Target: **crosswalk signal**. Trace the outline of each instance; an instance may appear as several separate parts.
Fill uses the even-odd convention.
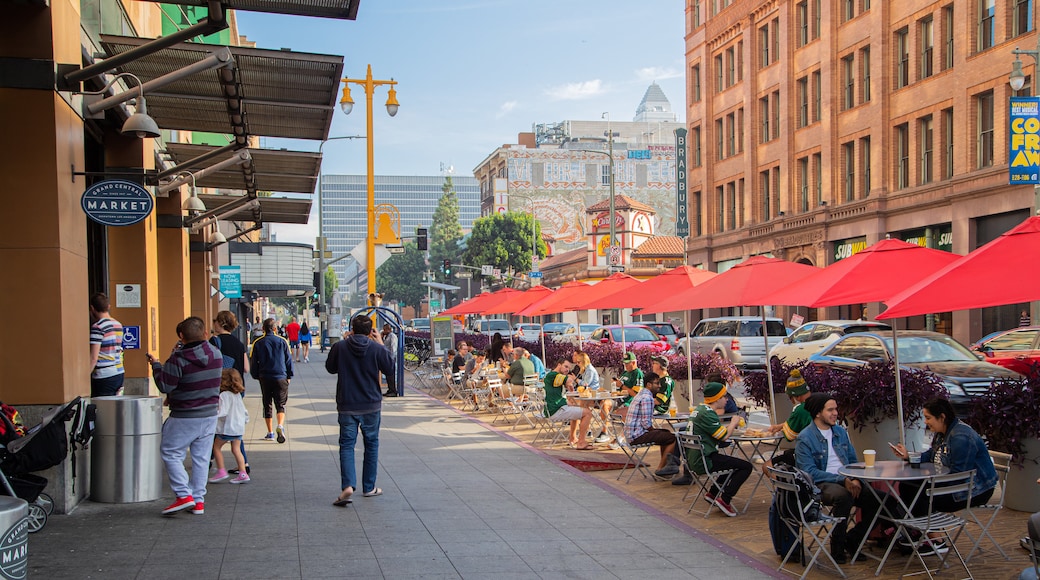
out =
[[[451,260],[446,258],[443,262],[443,271],[446,276],[450,276],[451,274]]]
[[[417,228],[416,232],[417,234],[417,249],[421,251],[426,251],[428,248],[428,232],[427,228]]]

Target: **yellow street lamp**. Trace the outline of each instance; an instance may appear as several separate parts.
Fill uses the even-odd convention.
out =
[[[376,269],[375,248],[376,230],[374,188],[373,108],[373,96],[375,88],[382,85],[389,85],[388,97],[385,105],[388,113],[392,117],[396,115],[400,106],[397,100],[394,86],[398,83],[393,80],[374,80],[372,76],[371,65],[368,65],[366,77],[362,79],[343,78],[344,87],[340,105],[344,114],[350,114],[354,104],[350,91],[350,82],[364,87],[366,102],[366,131],[367,153],[367,206],[366,268],[368,279],[367,288],[368,294],[374,294],[376,289]]]

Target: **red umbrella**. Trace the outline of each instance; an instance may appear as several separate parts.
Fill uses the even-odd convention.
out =
[[[485,299],[491,295],[491,293],[485,292],[477,295],[441,312],[442,315],[457,315],[472,314],[480,311],[478,310],[473,310],[474,306],[478,307],[480,301]]]
[[[569,310],[568,308],[562,308],[557,305],[570,298],[573,294],[587,291],[591,285],[582,282],[572,281],[563,285],[553,293],[521,310],[515,313],[520,316],[536,316],[559,313]]]
[[[639,280],[627,274],[618,272],[593,285],[586,291],[578,293],[571,293],[557,305],[564,310],[587,310],[597,309],[589,304],[621,291],[640,287],[643,283]],[[606,308],[614,308],[617,306],[607,306]]]
[[[768,296],[768,304],[803,305],[813,308],[887,300],[923,278],[960,258],[957,254],[928,248],[894,239],[884,239],[848,258],[839,261]]]
[[[473,298],[442,312],[441,315],[472,314],[479,314],[483,313],[485,309],[496,305],[508,298],[513,294],[521,291],[510,288],[504,288],[492,293],[483,293]]]
[[[614,293],[592,301],[583,307],[589,309],[624,308],[637,308],[649,306],[661,298],[671,296],[690,289],[716,276],[716,273],[686,265],[682,265],[645,281],[637,285],[620,290]]]
[[[1029,302],[1040,299],[1040,272],[1033,261],[1040,253],[1040,216],[1033,216],[996,239],[953,262],[886,301],[888,308],[876,318],[884,319],[932,313]],[[982,283],[1008,274],[1014,278],[1003,283]]]
[[[498,314],[515,313],[548,296],[554,293],[553,289],[543,286],[535,286],[518,294],[510,294],[508,298],[497,305],[483,310],[482,314]]]

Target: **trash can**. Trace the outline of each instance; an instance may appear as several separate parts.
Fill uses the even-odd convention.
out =
[[[162,420],[162,399],[156,396],[124,395],[91,398],[97,409],[95,433],[91,445],[91,500],[107,503],[131,503],[157,500],[160,496],[163,478],[163,471],[160,451]]]
[[[28,559],[28,505],[26,501],[17,497],[0,496],[0,579],[20,580],[26,578]]]

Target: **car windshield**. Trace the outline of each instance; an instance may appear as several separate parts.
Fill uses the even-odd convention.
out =
[[[580,324],[580,330],[583,335],[588,335],[590,334],[599,328],[599,325],[593,324]]]
[[[519,327],[517,328],[525,332],[535,332],[539,330],[539,326],[535,324],[522,324],[517,326]]]
[[[762,336],[762,320],[754,320],[740,322],[739,336],[745,337],[754,336]],[[778,336],[782,337],[787,336],[787,330],[781,321],[767,320],[766,325],[769,336]]]
[[[643,327],[626,327],[624,330],[624,340],[627,342],[649,342],[659,340],[659,337],[650,329]],[[620,327],[610,329],[611,336],[613,340],[618,342],[622,341],[622,330]]]
[[[653,324],[647,325],[659,334],[666,334],[668,335],[677,334],[673,326],[669,323],[665,323],[661,324]]]
[[[490,320],[482,321],[481,326],[482,331],[486,332],[491,331],[507,331],[511,330],[508,321],[499,319],[495,320]]]
[[[547,332],[557,332],[555,333],[563,332],[569,327],[569,323],[546,323],[544,326],[544,331]]]
[[[911,337],[898,337],[898,348],[900,363],[920,363],[950,361],[975,361],[979,360],[969,350],[950,337],[927,337],[911,336]],[[885,340],[887,351],[892,352],[892,340],[889,336]]]

